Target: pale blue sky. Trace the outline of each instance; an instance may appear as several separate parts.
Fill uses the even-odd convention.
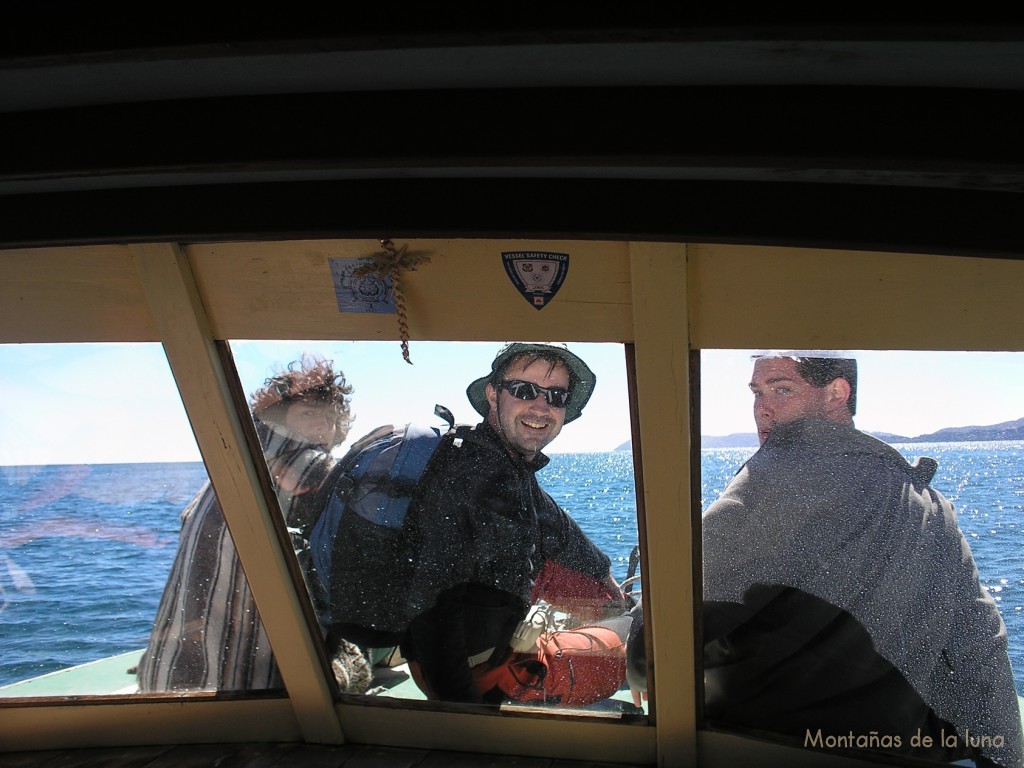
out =
[[[948,426],[989,425],[1024,417],[1024,353],[993,352],[857,351],[849,353],[858,360],[858,399],[856,427],[868,431],[882,431],[910,437],[927,434]],[[702,431],[710,436],[753,431],[752,400],[748,385],[752,369],[751,356],[759,350],[716,350],[702,352],[703,372]]]
[[[0,346],[0,465],[198,460],[198,453],[160,344],[20,344]],[[317,352],[335,360],[355,385],[353,438],[385,423],[402,423],[413,420],[437,423],[432,414],[435,402],[449,406],[460,423],[478,420],[464,394],[467,383],[486,372],[501,343],[412,342],[412,366],[404,362],[397,342],[244,342],[233,345],[244,391],[258,387],[277,367],[307,352]],[[990,353],[857,352],[861,379],[857,425],[862,429],[916,436],[947,426],[996,423],[1024,417],[1024,353]],[[610,451],[630,437],[624,357],[621,344],[570,344],[598,374],[598,387],[582,418],[566,426],[551,447],[551,452]],[[750,350],[704,351],[702,421],[705,435],[751,432]]]
[[[490,372],[490,363],[504,344],[489,342],[412,342],[410,346],[412,365],[404,362],[398,342],[237,342],[232,344],[239,375],[246,392],[251,392],[263,383],[273,367],[298,358],[305,351],[319,353],[335,361],[355,388],[352,401],[355,420],[349,438],[355,439],[382,424],[414,421],[441,424],[433,413],[435,403],[445,405],[454,413],[457,423],[477,423],[480,419],[466,397],[466,388],[470,382]],[[621,344],[569,344],[570,348],[584,359],[597,375],[597,387],[582,416],[564,428],[550,448],[564,452],[612,450],[630,437],[624,351]]]

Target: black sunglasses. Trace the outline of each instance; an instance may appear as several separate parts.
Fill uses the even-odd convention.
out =
[[[548,405],[559,408],[565,408],[570,400],[571,392],[564,388],[559,387],[547,388],[541,387],[531,382],[519,380],[502,381],[497,387],[505,390],[515,398],[526,401],[531,401],[537,398],[542,392]]]

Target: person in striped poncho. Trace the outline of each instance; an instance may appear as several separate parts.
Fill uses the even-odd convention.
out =
[[[208,481],[182,513],[182,526],[178,548],[157,612],[149,642],[138,667],[139,692],[228,691],[282,688],[282,680],[214,490]],[[331,449],[343,442],[350,426],[351,387],[330,360],[306,355],[272,377],[249,399],[253,418],[283,514],[298,552],[303,532],[316,521],[316,492],[335,464]],[[331,664],[342,692],[359,693],[367,689],[372,674],[368,663],[356,646],[346,645],[339,648]]]

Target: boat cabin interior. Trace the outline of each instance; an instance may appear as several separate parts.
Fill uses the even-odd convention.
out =
[[[284,689],[270,693],[31,693],[0,698],[0,765],[233,764],[571,765],[573,761],[637,766],[848,765],[895,762],[883,754],[804,749],[706,726],[702,713],[700,413],[700,351],[764,349],[1024,351],[1024,149],[1015,117],[1024,105],[1024,28],[960,15],[886,19],[798,18],[762,13],[750,22],[704,13],[503,8],[499,24],[429,6],[241,17],[193,9],[45,3],[4,13],[0,41],[0,345],[149,345],[163,352],[201,461],[216,492],[279,666]],[[650,674],[646,706],[631,711],[520,711],[338,693],[329,673],[313,610],[282,532],[268,473],[253,437],[238,349],[268,341],[381,342],[397,361],[407,340],[414,369],[427,343],[536,341],[615,345],[629,396],[614,409],[628,415]],[[342,308],[338,268],[390,250],[425,257],[385,275],[399,283],[398,309]],[[556,293],[539,304],[513,283],[507,254],[566,255],[569,269]],[[10,449],[20,437],[5,423],[2,440]]]

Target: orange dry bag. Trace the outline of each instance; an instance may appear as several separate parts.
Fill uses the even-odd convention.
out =
[[[482,693],[497,687],[511,700],[525,702],[542,702],[567,706],[584,706],[612,696],[624,682],[626,663],[624,633],[628,633],[629,619],[628,615],[602,624],[589,625],[572,630],[546,632],[538,640],[536,654],[513,653],[498,667],[487,669],[479,667],[473,671]]]

